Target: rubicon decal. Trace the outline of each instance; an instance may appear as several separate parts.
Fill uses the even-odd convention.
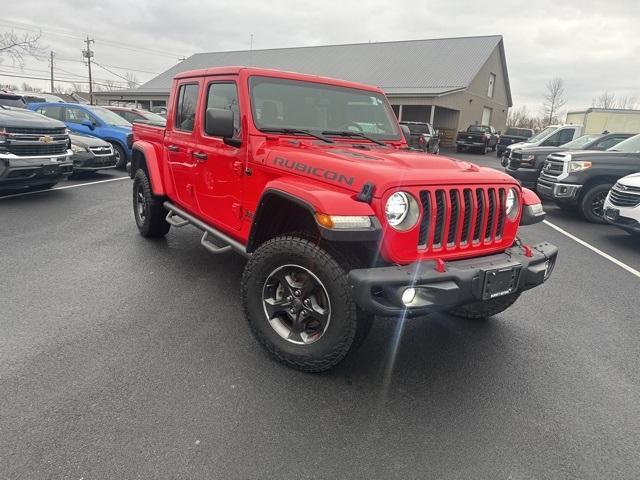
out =
[[[280,157],[275,157],[273,161],[273,165],[286,168],[315,176],[327,180],[348,185],[353,185],[355,179],[351,176],[347,176],[341,173],[300,162],[290,160]]]

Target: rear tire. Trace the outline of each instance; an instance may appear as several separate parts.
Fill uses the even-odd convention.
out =
[[[611,184],[600,184],[592,187],[583,194],[578,205],[578,210],[581,216],[587,221],[593,223],[598,223],[602,224],[606,222],[603,218],[603,209],[606,196],[613,185]]]
[[[515,293],[492,299],[473,303],[454,308],[448,311],[450,315],[462,318],[474,320],[485,320],[504,311],[512,305],[513,305],[520,295],[520,291]]]
[[[162,198],[158,197],[153,194],[147,172],[143,169],[138,169],[134,175],[133,184],[133,203],[134,217],[138,228],[141,235],[148,238],[159,238],[165,236],[171,226],[166,220],[166,216],[168,212],[162,205]]]
[[[243,308],[252,332],[265,349],[278,361],[290,367],[307,372],[320,372],[330,369],[342,361],[355,344],[363,341],[370,328],[366,317],[359,323],[357,308],[350,294],[346,271],[333,256],[313,242],[296,236],[283,236],[271,239],[260,246],[250,257],[243,274],[241,290]]]

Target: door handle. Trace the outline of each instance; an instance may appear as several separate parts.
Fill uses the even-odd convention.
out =
[[[192,156],[199,161],[203,161],[207,160],[208,156],[206,153],[202,152],[194,152],[193,151]]]
[[[176,152],[178,152],[180,150],[178,146],[174,145],[170,145],[167,147],[169,151]]]

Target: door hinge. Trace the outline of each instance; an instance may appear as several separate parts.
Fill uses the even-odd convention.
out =
[[[239,218],[243,217],[242,216],[242,209],[240,203],[233,203],[231,207],[233,214]]]
[[[240,161],[237,161],[233,162],[233,168],[239,176],[242,176],[244,172],[244,163]]]

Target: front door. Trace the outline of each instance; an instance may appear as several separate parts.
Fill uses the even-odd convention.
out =
[[[71,131],[97,136],[95,129],[99,127],[100,124],[96,118],[85,109],[78,107],[70,107],[66,106],[64,114],[64,122]],[[87,123],[93,124],[93,128],[89,127]]]
[[[207,108],[229,109],[234,112],[234,140],[240,140],[242,136],[239,109],[237,86],[233,79],[216,77],[207,81],[204,86],[203,104],[200,110],[201,121],[198,130],[198,144],[193,153],[196,161],[196,189],[199,208],[203,216],[212,223],[235,230],[241,228],[241,182],[245,167],[246,145],[236,146],[228,145],[222,138],[207,136],[204,130],[205,116]]]
[[[194,135],[200,123],[196,114],[198,103],[200,87],[200,81],[190,80],[177,84],[178,92],[175,100],[176,104],[171,117],[167,121],[164,147],[166,150],[169,168],[171,173],[178,202],[183,206],[197,209],[195,190],[195,175],[196,161],[193,154],[196,143]]]
[[[487,125],[487,126],[491,124],[492,109],[488,107],[484,107],[483,109],[482,116],[481,125]]]

